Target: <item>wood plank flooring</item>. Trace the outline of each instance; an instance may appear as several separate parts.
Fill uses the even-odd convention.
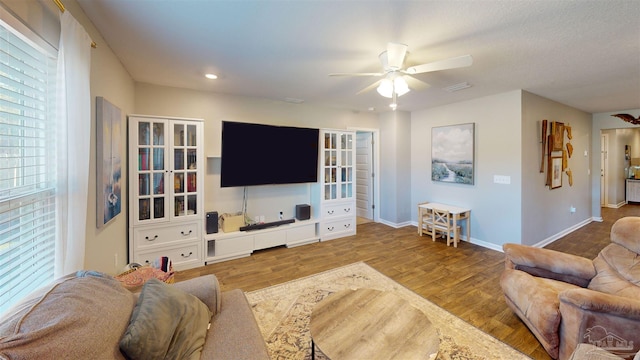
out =
[[[277,284],[358,261],[363,261],[398,282],[457,316],[535,359],[550,359],[540,344],[518,317],[506,306],[499,284],[499,278],[504,268],[503,253],[461,241],[458,248],[448,247],[442,238],[434,242],[428,237],[419,237],[415,226],[409,226],[396,229],[377,223],[367,223],[359,225],[355,236],[291,248],[278,247],[255,252],[249,257],[205,266],[176,273],[176,280],[180,281],[206,274],[214,274],[218,277],[223,291],[236,288],[250,291]],[[619,218],[625,216],[640,216],[640,205],[627,205],[617,209],[602,208],[603,222],[593,222],[550,244],[547,248],[592,258],[609,243],[609,232],[612,224]]]

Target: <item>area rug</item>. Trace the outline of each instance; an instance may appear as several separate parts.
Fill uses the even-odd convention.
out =
[[[311,339],[309,331],[309,321],[314,305],[334,293],[346,289],[369,288],[386,291],[393,291],[419,309],[423,311],[437,328],[440,339],[440,349],[437,360],[463,360],[498,359],[513,360],[530,358],[462,320],[377,271],[363,262],[353,264],[266,288],[246,293],[270,353],[271,359],[311,359]]]

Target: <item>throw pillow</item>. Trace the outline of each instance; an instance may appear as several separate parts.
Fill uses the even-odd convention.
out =
[[[143,287],[131,317],[129,325],[120,342],[120,349],[130,360],[143,359],[199,359],[203,348],[207,331],[212,315],[207,306],[196,297],[179,290],[154,278],[147,281]]]
[[[36,359],[40,360],[75,359],[124,359],[119,350],[118,343],[129,322],[136,300],[134,295],[122,287],[118,281],[109,276],[93,272],[81,272],[62,278],[32,294],[6,313],[0,319],[0,359]]]

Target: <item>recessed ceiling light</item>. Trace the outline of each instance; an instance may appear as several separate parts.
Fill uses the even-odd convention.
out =
[[[206,73],[208,74],[205,74],[205,77],[209,79],[212,79],[213,80],[218,78],[218,76],[214,74],[210,73]]]

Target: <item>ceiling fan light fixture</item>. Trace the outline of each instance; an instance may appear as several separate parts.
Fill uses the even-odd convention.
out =
[[[391,98],[393,94],[394,89],[394,85],[392,81],[389,79],[383,79],[380,83],[380,84],[377,88],[377,92],[382,96],[387,98]]]
[[[410,90],[406,81],[402,76],[399,76],[394,79],[394,88],[397,95],[397,96],[401,96],[405,94]]]

